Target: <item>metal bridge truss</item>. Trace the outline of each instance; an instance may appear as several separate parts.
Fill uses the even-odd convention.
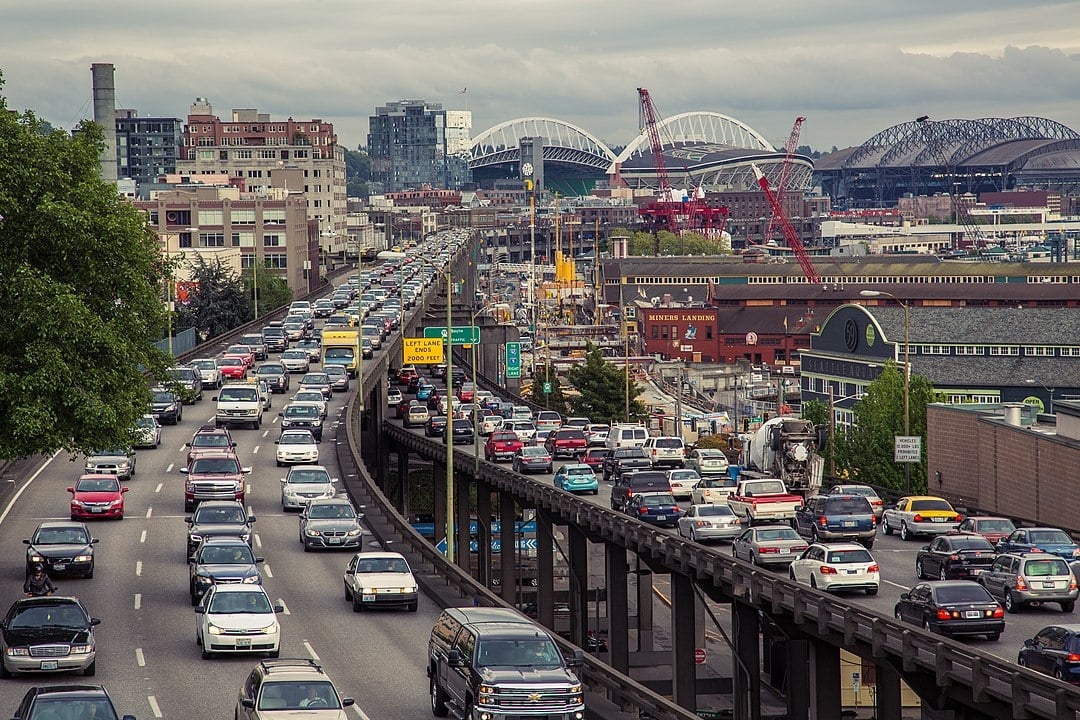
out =
[[[541,117],[530,117],[507,121],[488,129],[473,139],[469,167],[474,170],[480,168],[520,162],[519,140],[524,137],[544,137],[543,154],[545,161],[577,165],[603,171],[607,169],[615,159],[614,153],[601,141],[583,129],[561,120]]]

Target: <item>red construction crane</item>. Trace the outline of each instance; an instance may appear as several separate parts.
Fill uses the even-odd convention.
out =
[[[785,157],[775,192],[779,203],[783,207],[788,182],[792,166],[792,161],[801,131],[801,127],[806,118],[799,115],[795,120],[785,148]],[[777,216],[770,217],[765,236],[766,242],[772,240]]]
[[[648,133],[658,184],[658,199],[639,209],[640,215],[653,233],[665,228],[677,236],[684,226],[703,231],[707,235],[716,230],[722,231],[728,216],[727,207],[712,207],[706,204],[703,193],[695,191],[693,196],[685,202],[674,198],[660,136],[660,119],[647,88],[637,88],[640,103],[639,118],[644,129]],[[654,253],[659,255],[659,234],[654,241]],[[714,227],[718,220],[720,225]]]
[[[806,278],[810,283],[817,284],[821,282],[820,277],[811,261],[799,236],[784,213],[783,209],[769,184],[767,179],[755,163],[752,167],[758,183],[762,189],[771,207],[774,216],[779,223],[784,236],[790,248],[798,260]]]

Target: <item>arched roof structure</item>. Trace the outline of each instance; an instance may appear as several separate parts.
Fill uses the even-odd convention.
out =
[[[487,167],[520,162],[519,140],[524,137],[544,137],[544,160],[565,163],[604,172],[615,159],[615,155],[604,143],[588,132],[570,123],[558,119],[542,117],[528,117],[506,121],[486,130],[472,140],[471,156],[469,162],[470,169],[474,170]]]

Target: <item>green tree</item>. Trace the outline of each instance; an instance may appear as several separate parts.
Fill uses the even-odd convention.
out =
[[[560,380],[554,372],[547,373],[544,366],[537,366],[536,374],[528,398],[532,402],[545,408],[564,413],[567,407],[566,400]],[[551,393],[543,392],[545,382],[551,382]]]
[[[189,267],[192,285],[185,303],[178,305],[175,326],[179,329],[194,327],[202,340],[215,337],[253,318],[253,307],[251,297],[240,277],[217,258],[208,261],[199,254]]]
[[[348,197],[354,197],[365,198],[369,196],[369,183],[371,179],[371,160],[366,150],[359,146],[356,151],[345,149],[346,176],[347,182],[346,192]]]
[[[264,266],[246,269],[243,273],[242,280],[244,291],[250,300],[253,311],[257,300],[258,317],[262,317],[290,302],[294,294],[283,277],[273,273]],[[248,320],[256,319],[253,314]]]
[[[617,368],[606,359],[599,348],[589,343],[586,350],[585,362],[574,366],[569,373],[568,382],[579,393],[568,398],[572,413],[576,416],[584,416],[597,423],[622,421],[626,419],[627,401],[627,382],[624,368]],[[630,404],[630,420],[639,420],[645,418],[646,410],[638,398],[641,390],[632,380],[629,384]]]
[[[0,97],[0,304],[6,316],[0,330],[0,457],[9,459],[57,451],[82,452],[129,443],[136,418],[147,411],[150,397],[142,369],[163,373],[168,359],[152,345],[167,327],[163,297],[166,273],[158,238],[147,226],[145,216],[119,196],[115,186],[100,179],[100,155],[104,145],[102,128],[90,122],[81,123],[74,134],[52,131],[30,111],[19,114],[8,110],[5,97]]]

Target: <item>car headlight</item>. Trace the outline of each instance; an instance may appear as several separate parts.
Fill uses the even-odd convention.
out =
[[[70,652],[73,654],[88,654],[94,651],[94,646],[91,644],[81,644],[79,645],[72,645],[70,648]]]
[[[310,528],[306,528],[305,531],[306,534],[313,537],[317,537],[321,536],[321,532],[315,529]]]
[[[22,657],[29,656],[29,649],[25,647],[10,647],[6,649],[6,654],[10,656],[17,656]]]
[[[27,556],[29,562],[43,562],[44,558],[39,554],[33,551],[29,551]]]
[[[245,584],[256,584],[260,583],[260,578],[257,574],[252,576],[246,577],[241,581]]]
[[[194,576],[196,581],[202,583],[212,583],[212,578],[209,574],[198,573]]]
[[[257,630],[257,631],[266,634],[270,634],[278,632],[278,624],[275,622]]]
[[[188,541],[191,544],[195,544],[200,542],[204,539],[201,535],[197,534],[191,534]]]
[[[358,536],[362,534],[362,529],[358,528],[346,532],[348,537],[354,537]]]
[[[123,504],[123,500],[124,499],[120,498],[110,502],[110,507],[115,507],[119,506]]]
[[[90,554],[81,554],[74,557],[73,562],[90,562],[94,557]]]
[[[214,635],[220,635],[224,633],[223,629],[211,623],[210,622],[207,629],[208,633]]]

